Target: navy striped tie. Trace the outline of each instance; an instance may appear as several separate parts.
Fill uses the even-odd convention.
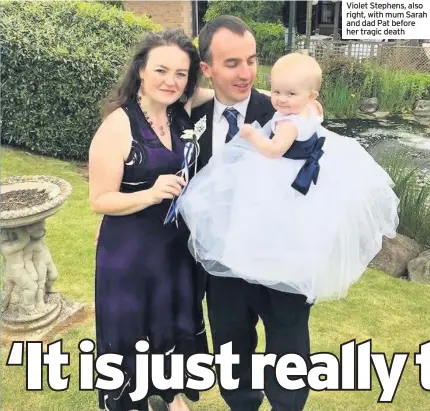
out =
[[[229,129],[226,138],[226,143],[227,143],[238,133],[239,129],[238,125],[237,124],[237,117],[239,113],[236,109],[232,108],[226,108],[223,114],[226,118],[228,122],[229,125]]]

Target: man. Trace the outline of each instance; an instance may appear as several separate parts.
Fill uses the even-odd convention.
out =
[[[259,285],[249,283],[241,279],[210,276],[205,273],[201,276],[207,280],[206,290],[209,319],[212,332],[215,353],[219,353],[221,345],[232,342],[233,354],[240,354],[240,365],[233,365],[233,378],[240,380],[238,390],[228,390],[221,387],[219,369],[217,369],[221,395],[232,411],[257,411],[263,401],[263,393],[251,388],[251,356],[255,351],[257,343],[256,325],[259,317],[263,320],[266,334],[266,352],[275,354],[279,357],[288,353],[300,354],[307,362],[310,350],[308,325],[310,306],[306,301],[306,296],[284,293]],[[207,127],[200,139],[200,168],[205,166],[212,155],[216,155],[230,138],[235,135],[242,124],[257,121],[263,126],[272,118],[274,111],[269,98],[253,89],[257,68],[256,44],[255,39],[247,25],[239,19],[232,16],[222,16],[207,23],[199,35],[199,49],[203,75],[211,80],[215,93],[215,99],[193,110],[192,118],[195,123],[206,114]],[[297,391],[289,391],[282,388],[277,382],[274,368],[267,365],[265,375],[265,392],[274,411],[303,411],[309,392],[307,387]]]

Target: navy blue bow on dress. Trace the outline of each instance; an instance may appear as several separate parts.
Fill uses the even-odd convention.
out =
[[[300,170],[296,178],[292,184],[292,187],[305,196],[308,193],[311,183],[317,184],[320,168],[319,161],[324,153],[322,149],[325,141],[325,137],[318,137],[317,133],[314,133],[310,139],[303,141],[295,141],[287,152],[282,157],[293,159],[302,159],[306,161]]]

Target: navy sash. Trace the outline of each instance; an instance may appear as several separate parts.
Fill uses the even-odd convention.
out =
[[[292,187],[305,196],[308,193],[311,183],[317,184],[317,182],[320,169],[319,161],[324,153],[322,149],[325,141],[325,137],[318,137],[317,133],[314,133],[310,139],[303,141],[295,141],[287,152],[283,156],[284,158],[295,159],[302,159],[306,161],[292,184]]]

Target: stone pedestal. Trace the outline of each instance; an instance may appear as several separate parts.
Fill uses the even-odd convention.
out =
[[[17,316],[7,312],[2,315],[2,328],[1,339],[3,344],[10,344],[14,341],[41,341],[45,343],[51,342],[55,335],[68,328],[72,323],[80,323],[86,319],[89,315],[92,315],[92,311],[87,309],[83,304],[65,299],[60,293],[48,293],[44,296],[46,305],[54,306],[53,310],[32,320],[23,316]]]
[[[1,185],[2,205],[0,223],[1,227],[3,267],[2,316],[2,330],[5,337],[15,337],[26,340],[28,336],[43,335],[66,317],[81,310],[83,305],[77,303],[68,302],[58,293],[54,292],[52,287],[59,274],[49,249],[44,240],[46,231],[45,226],[46,219],[58,211],[71,194],[71,185],[65,181],[54,177],[42,176],[31,176],[29,177],[13,177],[5,180]]]

